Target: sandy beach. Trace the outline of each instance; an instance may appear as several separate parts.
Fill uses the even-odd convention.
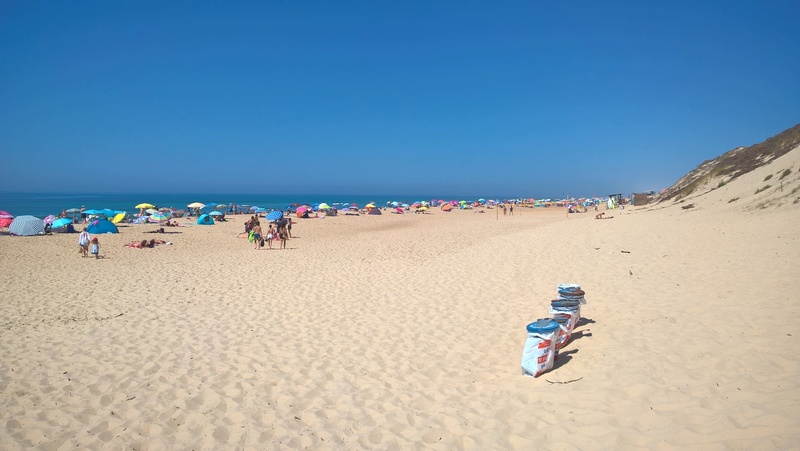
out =
[[[800,444],[799,302],[800,208],[791,202],[758,208],[762,199],[779,199],[800,184],[796,151],[705,196],[678,203],[611,210],[612,219],[594,220],[594,212],[566,215],[563,209],[517,208],[512,216],[464,211],[297,220],[287,250],[257,251],[241,237],[245,215],[217,225],[173,228],[165,235],[146,234],[156,226],[124,226],[118,235],[100,235],[102,259],[80,258],[76,235],[0,238],[0,322],[0,449],[41,449],[596,449],[601,448],[790,449]],[[553,370],[535,379],[519,374],[526,324],[546,315],[558,283],[581,283],[588,302],[571,343],[562,350]],[[753,193],[767,173],[793,167],[785,192]],[[129,249],[123,244],[153,237],[173,242],[150,249]]]

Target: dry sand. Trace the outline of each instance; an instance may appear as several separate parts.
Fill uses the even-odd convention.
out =
[[[566,215],[563,210],[517,208],[513,216],[467,212],[298,219],[287,250],[258,251],[238,236],[244,216],[223,224],[177,228],[172,236],[143,234],[154,226],[126,226],[119,235],[100,237],[103,260],[79,257],[76,235],[21,238],[0,236],[0,357],[0,448],[5,449],[442,449],[590,449],[607,448],[788,449],[800,444],[799,282],[800,270],[800,209],[796,203],[760,209],[754,194],[765,174],[757,173],[703,197],[666,207],[661,205],[610,211],[611,220],[594,220],[594,213]],[[587,293],[582,322],[552,371],[534,379],[519,375],[526,324],[546,315],[558,283],[580,283]],[[797,151],[758,171],[779,171],[777,163],[793,168],[784,190],[799,186]],[[122,244],[155,236],[175,243],[150,249],[126,249]],[[729,204],[733,191],[743,198]]]

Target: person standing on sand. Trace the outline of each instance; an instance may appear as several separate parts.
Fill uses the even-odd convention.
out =
[[[292,236],[291,231],[293,222],[290,216],[287,219],[286,226],[288,237],[291,238]]]
[[[513,205],[512,203],[509,207],[509,215],[513,216]]]
[[[255,245],[255,249],[258,250],[260,246],[262,230],[259,223],[257,221],[256,224],[252,229],[253,235],[254,240],[253,241]]]
[[[275,231],[272,224],[270,224],[267,232],[266,239],[267,242],[269,246],[269,249],[272,249],[272,242],[275,237]]]
[[[96,259],[99,259],[99,247],[100,249],[99,241],[97,237],[94,237],[91,242],[92,244],[91,250],[91,254],[95,256]]]
[[[79,246],[84,258],[88,256],[88,250],[90,239],[90,237],[85,227],[84,227],[80,234],[79,233],[78,242]]]
[[[285,226],[284,227],[280,227],[278,230],[279,237],[281,242],[280,247],[280,249],[286,249],[286,243],[288,239],[288,233]]]

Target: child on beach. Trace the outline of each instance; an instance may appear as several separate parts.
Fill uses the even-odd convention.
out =
[[[98,239],[99,238],[95,237],[91,240],[92,245],[91,248],[91,254],[95,256],[96,259],[100,258],[99,257],[99,248],[100,248]]]

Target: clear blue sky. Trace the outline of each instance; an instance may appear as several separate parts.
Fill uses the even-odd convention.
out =
[[[334,2],[0,1],[0,191],[136,192],[469,194],[507,196],[596,195],[665,188],[701,162],[738,146],[755,144],[800,122],[800,2],[787,0],[738,2],[490,1],[389,2],[375,0]]]

